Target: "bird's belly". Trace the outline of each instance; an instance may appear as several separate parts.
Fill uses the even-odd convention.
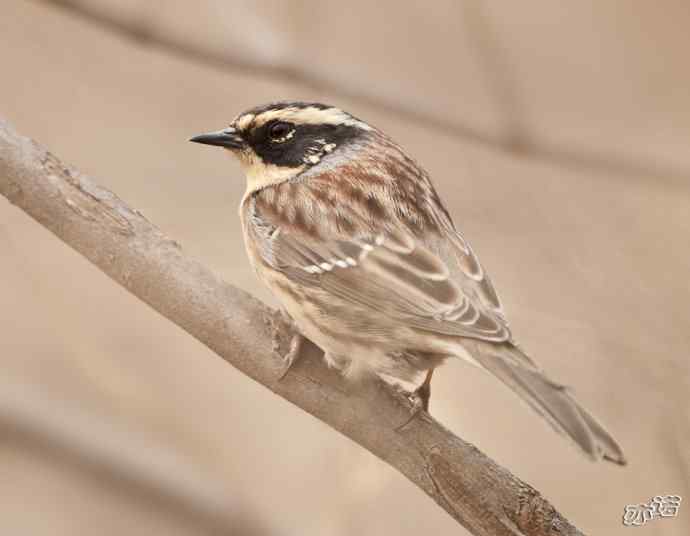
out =
[[[384,315],[378,314],[313,288],[306,289],[296,285],[281,274],[265,268],[257,270],[259,276],[269,287],[296,324],[300,332],[323,350],[328,364],[343,371],[347,376],[355,378],[371,374],[388,376],[405,381],[416,382],[421,371],[426,369],[423,362],[412,362],[399,356],[407,347],[406,341],[414,335],[409,330],[390,320]]]

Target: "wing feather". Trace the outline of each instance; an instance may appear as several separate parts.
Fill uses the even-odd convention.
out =
[[[345,301],[395,319],[408,327],[446,335],[467,337],[496,342],[510,340],[510,331],[500,311],[497,297],[470,248],[453,229],[454,239],[447,241],[452,250],[445,257],[456,260],[457,266],[449,267],[447,261],[410,232],[399,227],[375,229],[349,238],[335,232],[328,236],[313,236],[285,225],[281,227],[277,218],[255,212],[250,223],[260,221],[259,227],[263,232],[254,232],[254,239],[263,243],[259,249],[263,261],[303,285],[316,287]],[[265,228],[274,226],[276,230],[266,232]]]

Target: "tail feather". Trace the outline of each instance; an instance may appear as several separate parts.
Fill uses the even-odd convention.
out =
[[[515,346],[486,344],[480,344],[478,352],[472,352],[472,357],[484,368],[494,375],[514,391],[558,432],[569,438],[591,458],[595,460],[604,459],[622,465],[627,464],[622,450],[613,438],[596,419],[576,402],[566,387],[552,381],[540,370],[534,366],[532,361]]]

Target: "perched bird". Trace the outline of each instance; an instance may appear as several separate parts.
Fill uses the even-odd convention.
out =
[[[467,241],[461,236],[432,184],[427,172],[380,130],[335,107],[316,103],[279,102],[253,108],[237,116],[226,129],[194,137],[189,141],[223,147],[236,155],[246,174],[247,188],[241,203],[240,213],[248,256],[260,279],[271,289],[293,321],[299,333],[320,346],[328,363],[352,377],[373,374],[419,385],[415,394],[427,410],[433,370],[450,357],[461,357],[493,374],[521,397],[559,432],[572,439],[590,458],[626,463],[618,444],[597,420],[578,404],[564,386],[551,380],[515,343],[497,295],[488,276]],[[294,339],[287,359],[290,364],[299,351],[300,336]]]

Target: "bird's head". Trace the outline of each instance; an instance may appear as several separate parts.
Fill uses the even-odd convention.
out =
[[[277,102],[251,109],[237,116],[226,129],[193,137],[189,141],[222,147],[230,151],[239,159],[247,176],[247,191],[252,191],[293,178],[312,168],[331,164],[350,147],[360,144],[375,130],[370,126],[338,108],[317,103],[291,102]]]

